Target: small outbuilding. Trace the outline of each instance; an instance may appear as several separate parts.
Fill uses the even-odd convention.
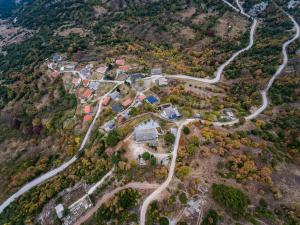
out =
[[[61,219],[63,217],[64,209],[63,205],[62,204],[58,204],[55,208],[56,213],[58,218]]]
[[[146,98],[146,101],[150,104],[154,104],[158,102],[158,99],[154,96],[150,96]]]

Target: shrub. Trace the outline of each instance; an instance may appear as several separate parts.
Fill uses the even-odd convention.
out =
[[[106,141],[107,145],[111,147],[112,147],[116,146],[119,141],[120,140],[117,132],[115,131],[111,131],[108,135]]]
[[[190,133],[190,129],[186,126],[184,126],[183,128],[183,132],[186,136],[187,135]]]
[[[248,205],[248,198],[241,190],[234,188],[230,186],[227,186],[223,184],[213,184],[212,187],[212,193],[214,200],[231,212],[234,218],[238,219],[239,218],[243,215],[245,215],[246,209]]]
[[[217,212],[216,211],[211,209],[212,210],[209,210],[207,214],[203,220],[201,224],[202,225],[217,225],[220,218]]]
[[[167,132],[164,137],[165,143],[168,145],[170,145],[174,143],[175,141],[175,137],[172,133],[168,132]]]

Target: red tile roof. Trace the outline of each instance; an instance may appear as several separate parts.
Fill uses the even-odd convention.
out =
[[[139,95],[137,98],[138,100],[142,101],[147,97],[144,95]]]
[[[109,103],[111,99],[111,97],[109,96],[105,96],[102,103],[103,106],[107,106]]]
[[[89,89],[85,89],[85,90],[82,95],[83,98],[88,98],[92,95],[92,91]]]
[[[81,79],[79,78],[74,78],[73,77],[72,82],[74,85],[78,85],[80,83]]]
[[[119,69],[124,72],[127,72],[129,69],[129,67],[127,66],[119,66]]]
[[[122,105],[123,107],[127,107],[131,105],[133,101],[131,98],[129,98],[123,102]]]
[[[103,66],[101,67],[100,67],[95,71],[101,73],[105,73],[107,69],[107,67]]]
[[[84,116],[83,121],[86,122],[87,122],[92,120],[92,116],[88,114]]]
[[[83,80],[82,82],[84,87],[87,87],[89,84],[89,80]]]
[[[124,65],[125,64],[125,60],[123,59],[117,59],[116,62],[117,65]]]

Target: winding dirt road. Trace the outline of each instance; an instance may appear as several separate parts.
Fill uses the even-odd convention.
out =
[[[194,121],[189,119],[182,123],[179,127],[174,148],[172,155],[173,155],[170,167],[168,176],[164,183],[157,189],[146,198],[142,205],[140,215],[140,225],[145,225],[147,209],[149,205],[153,200],[157,199],[161,192],[166,189],[171,181],[174,174],[176,162],[177,154],[177,149],[178,151],[180,137],[183,126]],[[282,48],[283,60],[282,64],[279,66],[277,70],[268,83],[267,87],[261,92],[262,96],[262,105],[254,112],[245,118],[246,120],[250,120],[256,117],[265,110],[269,103],[267,96],[268,91],[277,77],[282,71],[286,65],[288,61],[287,48],[292,42],[299,38],[300,33],[300,29],[298,24],[292,16],[285,12],[287,16],[291,19],[294,24],[294,29],[296,29],[296,33],[293,38],[289,40],[284,43]],[[235,59],[231,57],[227,62],[226,62],[217,70],[217,74],[215,78],[211,80],[197,78],[193,78],[189,80],[194,80],[209,83],[215,83],[216,79],[218,82],[222,73],[226,65]],[[251,29],[250,36],[250,42],[248,46],[253,46],[253,37],[255,29],[257,22],[255,19]],[[223,123],[219,122],[213,124],[219,126],[226,125],[232,125],[237,123],[240,121],[237,119],[232,121]],[[242,14],[249,15],[244,12],[238,0],[235,0]],[[184,79],[189,79],[183,75],[177,75],[177,78]],[[234,54],[235,58],[239,54]]]

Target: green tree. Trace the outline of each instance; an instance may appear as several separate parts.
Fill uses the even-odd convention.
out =
[[[171,133],[169,132],[167,132],[164,137],[165,143],[168,145],[174,144],[175,140],[175,136]]]
[[[115,131],[111,131],[108,135],[106,139],[106,142],[108,146],[112,147],[116,146],[119,141],[120,140],[117,132]]]
[[[184,126],[183,128],[183,132],[186,136],[187,135],[190,133],[190,129],[186,126]]]
[[[212,191],[213,199],[228,210],[230,211],[234,218],[238,219],[239,218],[245,214],[248,204],[249,200],[247,196],[240,190],[223,184],[213,184],[212,187]]]

